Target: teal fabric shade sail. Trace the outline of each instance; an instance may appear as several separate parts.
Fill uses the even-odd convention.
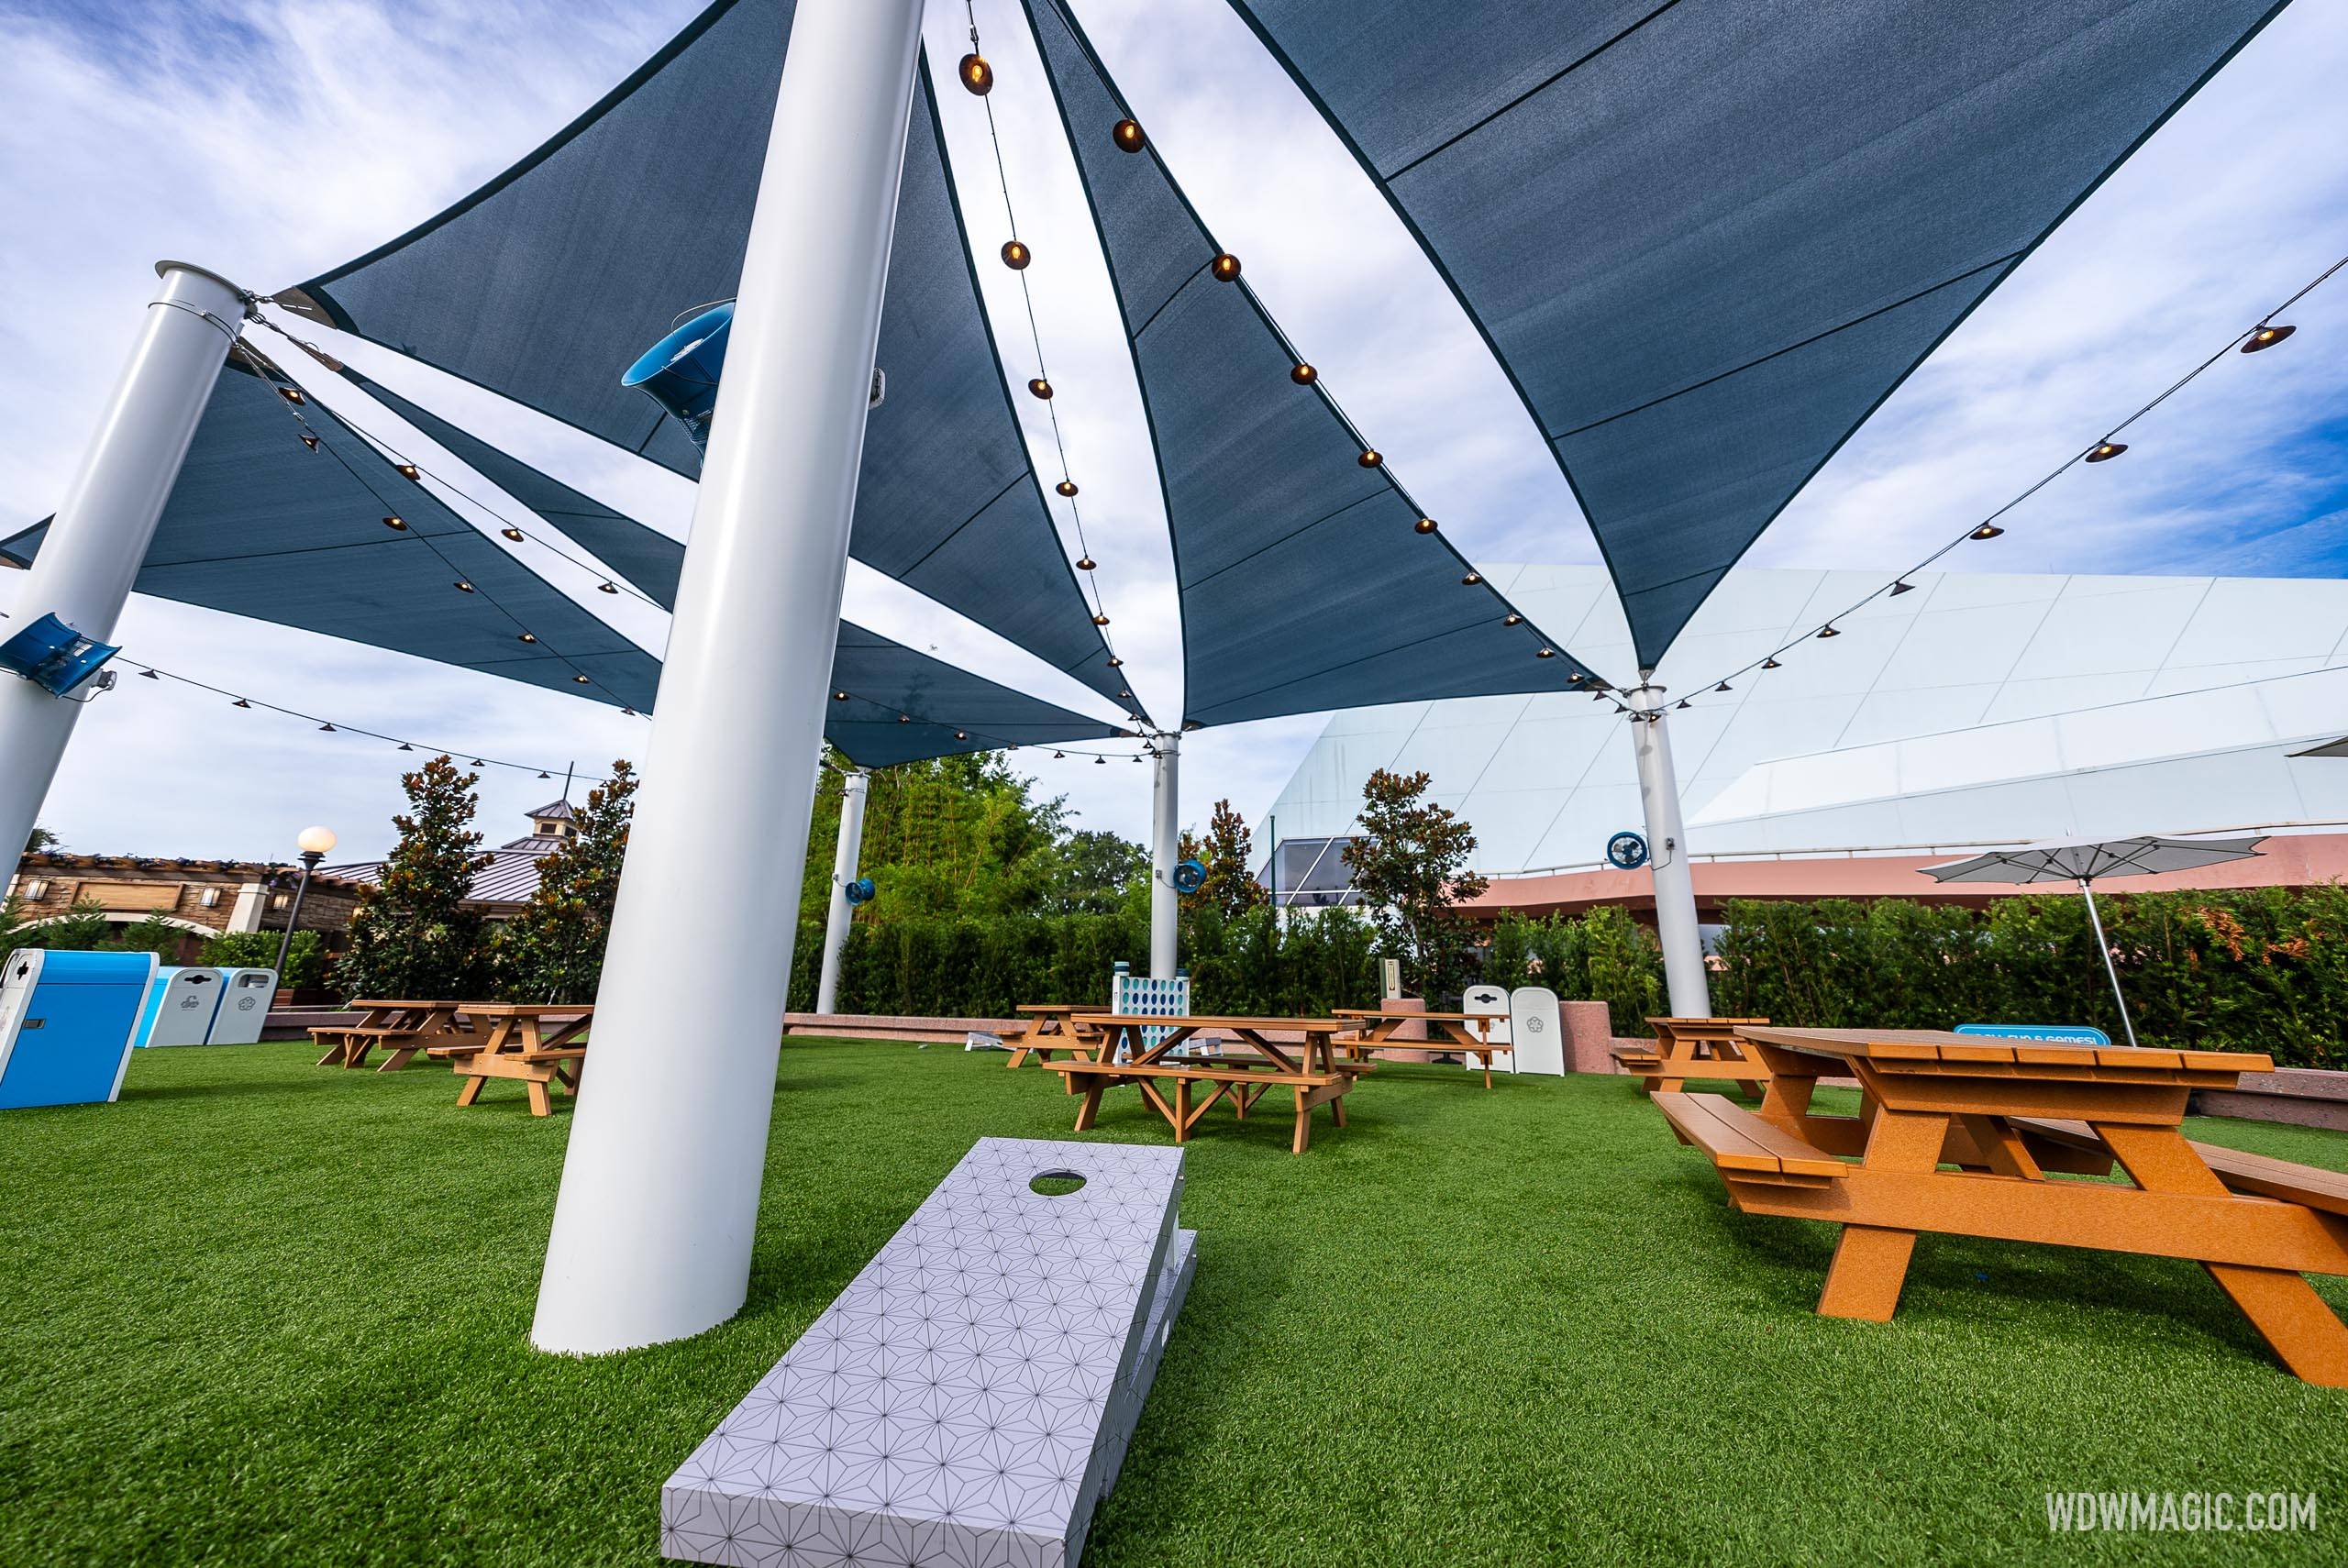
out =
[[[1211,265],[1221,250],[1152,147],[1127,152],[1112,131],[1130,112],[1075,22],[1057,0],[1024,0],[1107,258],[1150,425],[1171,534],[1183,627],[1187,723],[1212,724],[1370,704],[1471,695],[1567,690],[1587,670],[1512,608],[1436,529],[1421,531],[1422,509],[1385,468],[1363,464],[1367,444],[1321,387],[1291,380],[1298,358],[1245,282],[1219,279]]]
[[[1334,126],[1432,258],[1512,380],[1582,504],[1625,605],[1641,667],[1652,668],[1713,586],[1844,441],[1960,321],[2117,165],[2282,7],[2266,0],[1603,0],[1567,7],[1483,0],[1229,0]]]
[[[700,471],[696,447],[646,394],[621,387],[622,375],[684,316],[736,293],[792,14],[791,0],[717,0],[653,59],[544,146],[452,207],[366,256],[273,296],[285,309],[394,348],[690,476]],[[1057,535],[1023,440],[972,269],[925,63],[917,75],[877,356],[887,395],[869,414],[850,548],[856,558],[1005,637],[1110,699],[1124,687]]]
[[[225,365],[134,585],[142,593],[328,635],[648,712],[655,704],[659,662],[537,574],[402,469],[350,425],[305,393],[258,352],[240,348]],[[852,760],[869,767],[1012,745],[1097,740],[1125,733],[943,662],[844,622],[836,644],[825,736]],[[550,509],[526,527],[558,525],[659,597],[671,593],[680,546],[426,413],[420,427],[516,499]],[[45,522],[0,542],[0,558],[29,567],[50,525]],[[352,381],[406,414],[425,412],[349,371]]]

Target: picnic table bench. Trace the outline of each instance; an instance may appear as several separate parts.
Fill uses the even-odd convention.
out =
[[[2192,1091],[2230,1087],[2242,1072],[2270,1070],[2264,1055],[2005,1041],[1925,1031],[1744,1029],[1771,1074],[1757,1111],[1721,1095],[1665,1091],[1652,1097],[1679,1139],[1709,1155],[1741,1211],[1828,1220],[1843,1227],[1818,1309],[1823,1315],[1888,1321],[1921,1231],[2198,1261],[2292,1373],[2312,1384],[2348,1388],[2348,1330],[2301,1275],[2348,1275],[2348,1176],[2189,1141],[2180,1130]],[[1814,1114],[1810,1104],[1820,1077],[1855,1077],[1863,1102],[1857,1117]],[[2117,1168],[2133,1184],[2047,1180],[2050,1173],[2109,1176]]]
[[[1100,1034],[1091,1026],[1091,1020],[1111,1011],[1107,1005],[1095,1003],[1021,1004],[1015,1010],[1026,1021],[1025,1031],[1013,1043],[1008,1066],[1015,1070],[1032,1055],[1047,1065],[1054,1052],[1064,1051],[1079,1055],[1098,1055]]]
[[[1490,1089],[1493,1056],[1508,1052],[1510,1046],[1490,1043],[1488,1036],[1492,1023],[1507,1021],[1506,1014],[1456,1012],[1411,1012],[1343,1008],[1333,1010],[1334,1016],[1360,1025],[1357,1032],[1335,1042],[1340,1049],[1356,1057],[1384,1049],[1412,1050],[1473,1058],[1481,1068],[1484,1087]],[[1396,1040],[1392,1037],[1409,1022],[1423,1022],[1441,1033],[1423,1041]]]
[[[1342,1020],[1125,1015],[1103,1013],[1087,1016],[1086,1024],[1101,1032],[1098,1054],[1043,1064],[1084,1097],[1074,1127],[1082,1132],[1093,1126],[1104,1091],[1129,1085],[1139,1088],[1146,1101],[1168,1120],[1178,1143],[1187,1142],[1195,1126],[1218,1101],[1228,1099],[1240,1121],[1262,1095],[1278,1087],[1292,1090],[1294,1110],[1291,1152],[1301,1155],[1309,1146],[1312,1110],[1327,1104],[1336,1127],[1346,1125],[1343,1097],[1377,1064],[1364,1060],[1336,1061],[1335,1037],[1358,1026]],[[1206,1031],[1236,1036],[1250,1048],[1246,1055],[1211,1055],[1181,1048]],[[1285,1044],[1268,1039],[1270,1032],[1301,1033],[1304,1040]],[[1208,1086],[1205,1098],[1193,1104],[1192,1085]],[[1153,1043],[1146,1043],[1145,1030],[1166,1032]]]
[[[381,1045],[390,1053],[377,1071],[397,1071],[426,1046],[462,1034],[468,1026],[459,1014],[465,1004],[458,1000],[361,999],[349,1003],[360,1016],[358,1023],[315,1026],[310,1030],[315,1043],[327,1047],[317,1066],[338,1066],[351,1069],[361,1067],[373,1049]]]
[[[1689,1079],[1730,1080],[1757,1098],[1770,1073],[1758,1053],[1740,1042],[1736,1033],[1742,1027],[1767,1025],[1767,1018],[1714,1018],[1652,1017],[1645,1020],[1656,1032],[1652,1045],[1631,1040],[1611,1046],[1609,1053],[1624,1070],[1640,1076],[1642,1091],[1651,1094],[1667,1084],[1675,1088]]]
[[[550,1116],[552,1088],[576,1096],[586,1044],[579,1039],[592,1024],[592,1004],[460,1003],[465,1017],[488,1026],[464,1037],[447,1039],[427,1048],[429,1055],[449,1060],[456,1075],[464,1079],[456,1102],[460,1109],[473,1104],[492,1077],[519,1080],[525,1084],[532,1116]]]

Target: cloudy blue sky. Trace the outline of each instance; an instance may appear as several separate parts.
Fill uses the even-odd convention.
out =
[[[150,293],[156,257],[194,259],[265,293],[339,263],[439,210],[568,121],[694,14],[695,1],[193,0],[0,4],[1,287],[0,535],[46,514],[63,489]],[[2299,0],[2089,201],[1849,444],[1747,559],[1750,564],[1899,569],[2009,497],[2348,249],[2348,11]],[[1464,552],[1487,561],[1594,561],[1595,547],[1537,433],[1438,278],[1317,116],[1219,0],[1076,0],[1075,8],[1213,228],[1246,259],[1248,279]],[[2348,274],[2291,312],[2302,333],[2281,353],[2228,360],[2133,430],[2127,461],[2068,474],[2014,516],[2007,538],[1947,562],[1956,569],[2338,576],[2348,547]],[[1139,403],[1071,164],[1013,0],[979,0],[1014,197],[1039,259],[1030,275],[1107,597],[1137,691],[1162,716],[1181,711],[1169,554]],[[361,854],[387,843],[398,767],[387,747],[138,681],[92,707],[43,817],[79,849],[283,857],[302,825],[329,823]],[[642,755],[645,727],[593,704],[274,627],[139,599],[119,628],[132,657],[289,707],[458,750],[560,767]],[[680,537],[690,525],[691,487],[590,440],[362,347],[348,355],[374,375]],[[855,567],[848,612],[869,625],[1082,711],[1106,713],[1097,699],[1015,650]],[[1224,795],[1259,814],[1320,728],[1301,718],[1194,735],[1186,755],[1186,816]],[[1147,816],[1146,768],[1032,762],[1044,791],[1066,794],[1086,823],[1141,836]],[[977,104],[951,88],[940,94],[965,208],[983,252],[1002,213]],[[499,837],[550,790],[530,772],[492,773],[482,783],[485,824]],[[949,64],[962,50],[960,6],[931,6],[930,52]],[[1020,307],[1008,272],[980,269],[999,322]],[[662,618],[619,608],[615,619],[657,652]],[[1024,379],[1019,331],[1002,332],[1012,376]],[[0,573],[0,609],[11,608],[22,578]]]

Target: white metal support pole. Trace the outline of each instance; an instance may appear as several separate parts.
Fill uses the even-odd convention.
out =
[[[1650,856],[1649,868],[1671,1014],[1678,1017],[1710,1017],[1711,1012],[1692,883],[1692,875],[1664,711],[1665,690],[1651,682],[1652,671],[1646,671],[1642,685],[1624,693],[1634,714],[1631,725]]]
[[[1179,896],[1172,883],[1180,843],[1179,735],[1164,734],[1155,738],[1150,948],[1150,977],[1167,981],[1176,977],[1179,960]]]
[[[215,273],[168,259],[155,264],[161,282],[110,401],[35,559],[15,595],[11,620],[0,623],[1,641],[47,613],[95,641],[109,641],[244,313],[239,291]],[[10,868],[29,836],[83,706],[31,682],[0,673],[0,845]]]
[[[847,886],[858,878],[869,775],[863,768],[848,769],[844,781],[836,850],[828,908],[825,938],[814,1011],[829,1015],[836,1010],[837,982],[844,949],[848,938],[852,911],[847,896]]]
[[[2096,943],[2110,978],[2121,1016],[2127,1043],[2132,1047],[2138,1045],[2133,1026],[2110,944],[2100,922],[2099,914],[2090,883],[2082,878],[2077,883],[2085,898]]]
[[[541,1349],[593,1354],[690,1336],[732,1317],[747,1296],[812,798],[773,781],[811,778],[818,760],[919,39],[922,0],[798,0],[660,685],[659,702],[597,1000],[595,1056],[576,1108],[531,1337]],[[705,836],[714,825],[767,822],[759,847],[712,857]]]

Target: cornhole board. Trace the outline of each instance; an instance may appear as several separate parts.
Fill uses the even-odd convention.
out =
[[[1177,1229],[1183,1165],[1180,1148],[982,1138],[821,1316],[663,1485],[661,1551],[671,1559],[761,1568],[830,1568],[844,1562],[1076,1568],[1095,1506],[1113,1485],[1195,1265],[1195,1234]],[[1035,1192],[1034,1179],[1054,1172],[1083,1177],[1082,1187],[1058,1197]]]

